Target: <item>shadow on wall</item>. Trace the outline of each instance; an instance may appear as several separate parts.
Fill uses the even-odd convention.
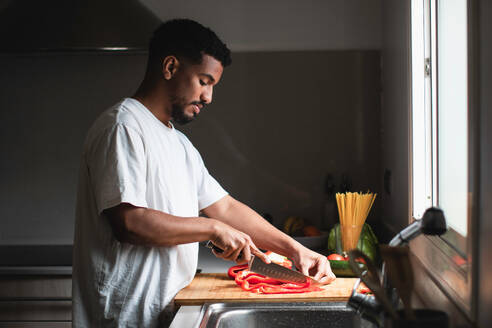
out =
[[[353,182],[353,191],[370,191],[380,192],[380,84],[379,53],[375,51],[314,51],[310,52],[286,52],[234,53],[233,65],[225,70],[222,80],[215,90],[213,102],[196,121],[182,128],[202,154],[209,170],[233,196],[251,206],[259,212],[272,214],[276,225],[280,226],[288,215],[296,215],[306,218],[323,228],[328,228],[328,221],[322,218],[324,195],[324,181],[327,173],[333,174],[337,185],[341,184],[341,175],[346,172]],[[378,218],[380,206],[377,201],[371,217]]]
[[[209,170],[232,195],[262,213],[271,213],[279,226],[287,216],[296,215],[310,219],[322,227],[326,226],[321,217],[324,194],[324,180],[327,173],[334,174],[338,186],[342,172],[352,177],[354,190],[380,192],[380,84],[379,51],[304,51],[300,52],[259,52],[235,53],[233,66],[226,69],[221,83],[216,87],[213,104],[206,108],[196,122],[182,128],[201,153]],[[126,96],[132,95],[144,75],[146,55],[59,55],[2,57],[0,81],[0,120],[3,124],[0,134],[0,180],[2,184],[0,191],[0,244],[72,244],[77,175],[82,144],[89,127],[99,113]],[[380,205],[377,200],[369,220],[378,218]]]

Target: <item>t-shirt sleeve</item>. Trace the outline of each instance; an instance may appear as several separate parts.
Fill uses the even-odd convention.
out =
[[[141,135],[133,128],[120,124],[106,130],[96,141],[91,149],[87,153],[86,157],[91,183],[93,187],[97,209],[99,213],[106,209],[119,205],[121,203],[129,203],[135,206],[142,207],[147,207],[146,196],[146,157],[144,144]]]
[[[211,205],[222,198],[228,194],[221,186],[209,173],[199,153],[195,149],[198,160],[198,201],[199,211]]]

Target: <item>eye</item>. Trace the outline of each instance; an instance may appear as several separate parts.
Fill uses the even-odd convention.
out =
[[[205,86],[206,84],[201,78],[199,81],[200,85]]]

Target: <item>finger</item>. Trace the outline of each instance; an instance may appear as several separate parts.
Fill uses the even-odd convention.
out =
[[[232,261],[237,262],[239,258],[239,256],[242,250],[241,248],[238,248],[230,255],[229,259]]]
[[[314,274],[314,279],[317,280],[321,279],[323,277],[327,274],[327,266],[320,261],[318,262],[317,263],[316,268],[317,270],[315,276]]]
[[[328,267],[326,267],[322,270],[318,271],[314,278],[316,280],[320,281],[320,282],[324,280],[325,281],[330,282],[334,280],[335,278],[334,274],[332,273],[330,268]]]
[[[336,278],[334,274],[332,273],[329,275],[325,276],[317,281],[321,282],[319,283],[325,284],[329,284],[335,280]]]
[[[250,261],[246,261],[244,258],[244,256],[245,255],[241,254],[240,255],[236,260],[235,262],[239,265],[246,264]]]
[[[245,262],[242,263],[248,263],[250,261],[251,257],[251,253],[250,246],[246,246],[243,250],[243,255],[241,259],[241,260]]]
[[[256,256],[258,257],[264,262],[268,264],[272,262],[271,261],[267,255],[259,250],[255,245],[251,245],[250,247],[251,249],[251,253]]]
[[[336,278],[335,274],[332,272],[331,267],[329,262],[328,260],[325,264],[325,269],[324,271],[325,275],[319,279],[317,280],[324,284],[328,284],[335,280]]]
[[[336,275],[333,272],[331,268],[330,262],[328,260],[327,262],[328,267],[329,273],[328,271],[328,276],[330,280],[330,282],[335,280],[336,279]]]
[[[336,278],[336,277],[331,268],[330,262],[328,261],[326,261],[327,271],[326,270],[327,274],[328,278],[329,276],[329,281],[331,282],[335,280]]]
[[[229,259],[231,256],[236,250],[236,248],[232,247],[229,247],[225,248],[222,254],[222,257],[225,259]]]
[[[216,250],[212,249],[212,252],[214,255],[215,256],[218,258],[223,258],[223,252],[217,252]]]
[[[231,253],[234,249],[230,248],[227,248],[227,249],[219,251],[212,249],[212,252],[216,257],[227,260]]]
[[[306,265],[300,264],[300,268],[299,268],[303,275],[308,276],[309,276],[309,269]]]

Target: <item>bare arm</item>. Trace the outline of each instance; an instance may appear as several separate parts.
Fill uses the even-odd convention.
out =
[[[207,216],[212,217],[248,234],[254,241],[257,246],[283,255],[290,256],[300,244],[281,231],[276,228],[249,207],[228,195],[217,202],[206,208],[203,211]]]
[[[326,257],[316,253],[306,248],[296,241],[269,223],[253,210],[244,204],[229,196],[227,196],[203,210],[207,216],[209,216],[221,221],[232,227],[249,235],[257,246],[283,255],[292,258],[295,264],[304,274],[314,276],[315,279],[321,279],[321,281],[328,283],[335,279],[330,267],[329,262]]]
[[[215,226],[217,221],[199,217],[191,218],[184,218],[175,216],[159,211],[141,207],[137,207],[127,203],[123,203],[103,212],[107,217],[114,233],[115,237],[121,242],[152,246],[168,246],[207,240],[214,234]]]
[[[258,250],[248,235],[220,221],[211,218],[195,217],[180,217],[168,214],[161,211],[145,208],[137,207],[127,203],[123,203],[102,212],[107,217],[116,239],[122,242],[134,244],[153,246],[171,246],[175,245],[208,240],[219,240],[218,246],[228,250],[225,256],[237,255],[232,260],[236,260],[241,251],[248,256],[242,260],[249,260],[249,254],[252,253],[261,257],[268,261],[265,255]]]

